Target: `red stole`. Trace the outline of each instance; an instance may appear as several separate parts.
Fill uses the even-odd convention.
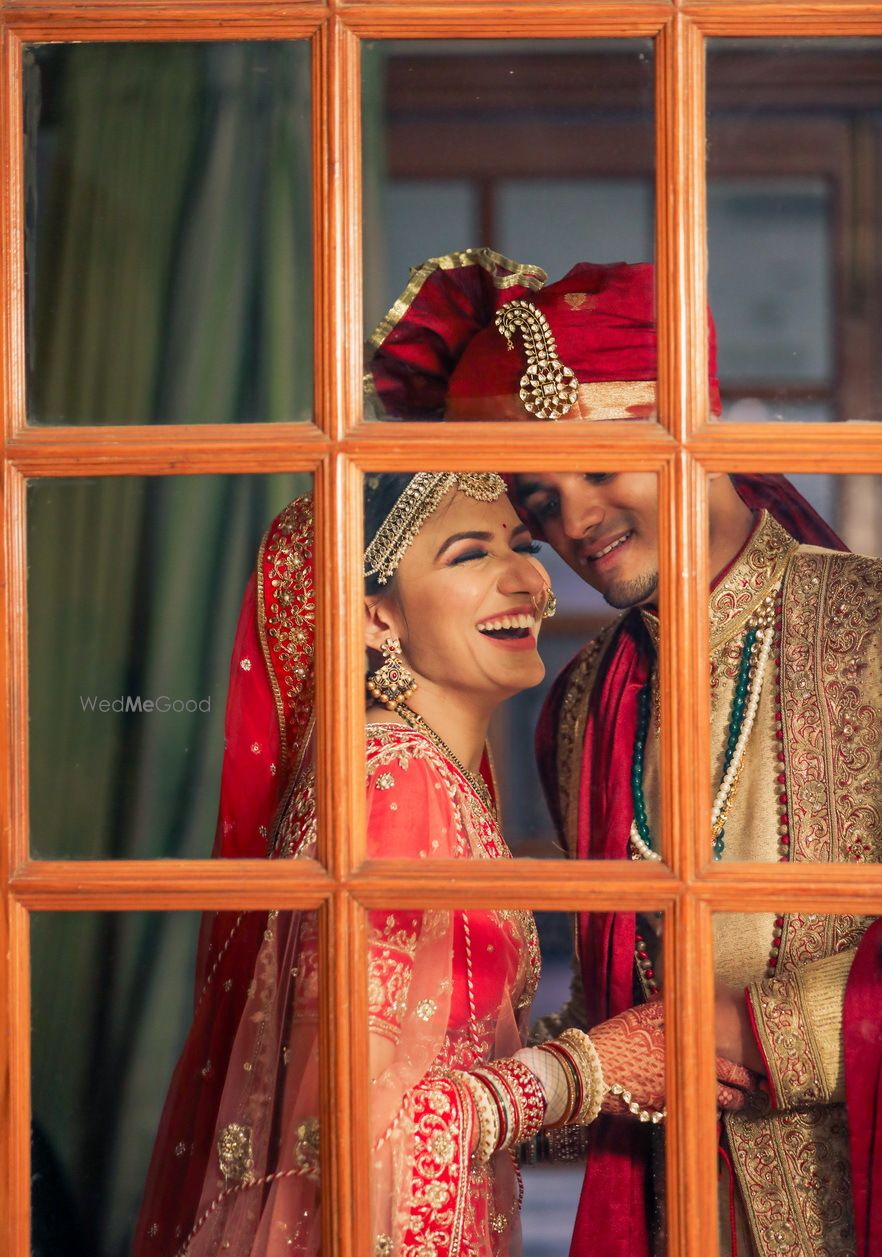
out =
[[[859,947],[848,979],[843,1018],[847,1110],[853,1119],[849,1121],[852,1184],[858,1257],[882,1257],[882,920],[877,920],[867,931]]]
[[[603,661],[592,695],[586,722],[579,780],[577,858],[620,859],[628,857],[628,839],[633,810],[628,783],[637,725],[637,697],[649,673],[653,651],[638,610],[626,616]],[[571,1257],[586,1257],[601,1252],[606,1257],[643,1257],[650,1252],[649,1218],[652,1189],[650,1174],[651,1130],[642,1124],[600,1116],[592,1131],[584,1183],[571,1248]],[[596,1024],[634,1005],[634,956],[636,925],[634,913],[598,912],[581,914],[577,925],[588,1025]]]

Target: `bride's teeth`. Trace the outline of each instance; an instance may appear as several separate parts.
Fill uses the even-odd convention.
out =
[[[533,619],[524,612],[515,616],[502,616],[495,620],[482,623],[477,626],[479,631],[486,633],[508,630],[518,630],[529,629],[533,623]]]

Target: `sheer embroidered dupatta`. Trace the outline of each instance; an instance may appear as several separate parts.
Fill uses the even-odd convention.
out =
[[[510,1160],[502,1153],[492,1175],[470,1173],[471,1102],[450,1071],[518,1049],[535,974],[523,923],[516,914],[462,913],[444,909],[400,909],[370,912],[368,990],[371,1054],[371,1183],[376,1253],[414,1255],[435,1249],[448,1255],[517,1253],[516,1180]],[[320,1254],[318,971],[316,918],[314,913],[278,912],[266,918],[225,1066],[217,1115],[197,1166],[188,1150],[182,1169],[201,1178],[194,1218],[176,1245],[154,1250],[197,1257],[229,1251],[240,1257]],[[374,727],[368,742],[368,854],[391,858],[492,858],[507,855],[495,825],[469,788],[424,735],[394,727]],[[304,773],[278,832],[275,856],[308,857],[314,852],[315,815],[311,773]],[[253,934],[232,941],[217,969],[220,1003],[243,977],[243,958],[236,949],[253,945]],[[170,1141],[187,1136],[174,1112],[165,1142],[167,1176],[175,1173]],[[207,1077],[176,1077],[173,1094],[212,1087]]]

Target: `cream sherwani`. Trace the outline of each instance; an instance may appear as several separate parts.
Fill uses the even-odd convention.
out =
[[[780,610],[775,641],[741,775],[726,824],[725,861],[876,862],[882,858],[882,560],[800,545],[764,512],[743,552],[710,597],[713,782],[719,781],[745,627],[771,595]],[[720,914],[715,922],[715,962],[718,979],[748,990],[775,1100],[771,1111],[724,1117],[724,1142],[734,1177],[721,1179],[721,1250],[731,1252],[730,1193],[736,1222],[738,1257],[852,1257],[854,1251],[845,1112],[841,1023],[845,986],[854,952],[870,919],[847,914],[780,913]],[[558,738],[558,772],[563,816],[573,850],[577,791],[567,788],[582,754],[579,728],[603,654],[615,635],[615,624],[587,647],[571,669]],[[644,787],[652,829],[658,830],[658,742],[653,732],[647,745]],[[657,644],[659,621],[645,612],[646,625]]]

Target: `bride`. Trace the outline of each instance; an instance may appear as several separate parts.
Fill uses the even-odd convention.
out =
[[[520,1252],[517,1145],[543,1129],[591,1122],[602,1107],[660,1121],[665,1087],[655,1064],[637,1095],[609,1089],[617,1071],[633,1079],[638,1061],[660,1061],[661,1006],[631,1010],[587,1035],[574,1029],[539,1047],[523,1048],[540,962],[533,914],[517,910],[393,909],[368,913],[372,1202],[375,1257],[508,1257]],[[365,498],[365,636],[371,659],[366,734],[367,844],[370,858],[507,860],[484,750],[489,719],[502,701],[543,678],[537,640],[542,618],[553,612],[548,578],[498,476],[481,472],[368,476]],[[135,1257],[286,1257],[321,1253],[317,914],[290,911],[212,915],[206,923],[194,1020],[165,1103],[133,1249]],[[281,737],[290,777],[268,839],[269,858],[306,858],[315,854],[315,796],[310,754],[312,719],[311,504],[300,498],[275,521],[262,547],[254,603],[246,606],[236,651],[239,671],[265,670],[284,718]],[[720,1104],[738,1108],[751,1079],[721,1065]],[[229,828],[231,782],[225,770],[221,839],[224,854],[243,839]],[[232,701],[227,717],[254,733],[256,712]],[[248,642],[262,645],[258,662]]]

